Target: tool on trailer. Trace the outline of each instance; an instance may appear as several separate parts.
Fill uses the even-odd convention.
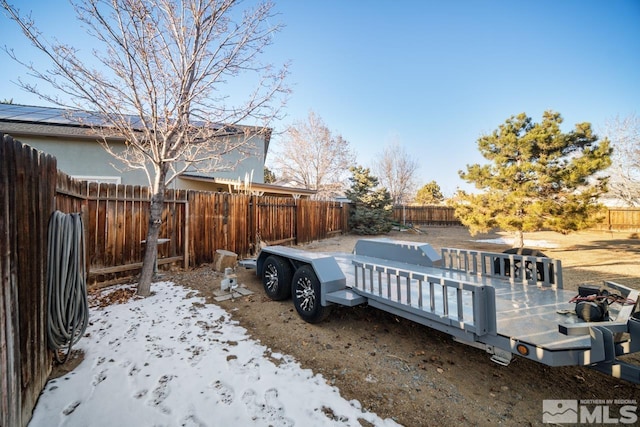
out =
[[[612,294],[596,285],[588,284],[584,284],[578,286],[578,294],[568,302],[575,303],[575,312],[579,318],[587,322],[597,322],[609,320],[609,305],[616,303],[623,305],[635,305],[636,301],[617,294]]]

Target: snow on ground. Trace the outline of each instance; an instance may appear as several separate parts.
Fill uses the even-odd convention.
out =
[[[544,240],[534,240],[524,239],[524,247],[547,248],[556,248],[560,246],[554,243],[548,242]],[[514,239],[510,238],[506,238],[501,238],[490,239],[478,240],[473,240],[476,242],[495,244],[513,245]]]
[[[65,376],[48,382],[36,406],[30,426],[195,426],[359,426],[358,417],[377,426],[396,426],[395,422],[362,410],[358,401],[347,401],[341,397],[337,388],[328,385],[323,377],[301,367],[292,357],[275,353],[251,338],[246,330],[230,319],[230,315],[218,306],[209,304],[189,290],[169,282],[153,283],[151,297],[91,310],[87,333],[74,348],[84,351],[84,359],[76,369]]]

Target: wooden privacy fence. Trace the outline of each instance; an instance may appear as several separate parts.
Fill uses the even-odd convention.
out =
[[[453,207],[439,206],[394,206],[393,211],[393,220],[401,224],[426,225],[437,225],[446,226],[461,225],[461,223],[455,216],[455,210]]]
[[[269,196],[253,196],[241,194],[215,193],[190,191],[187,193],[189,214],[185,233],[189,234],[187,257],[191,266],[212,262],[217,249],[224,249],[234,252],[242,257],[254,255],[259,248],[260,243],[273,244],[303,243],[324,238],[336,233],[345,233],[348,229],[348,206],[338,202],[304,200]]]
[[[158,265],[179,262],[185,267],[194,266],[213,261],[217,249],[233,251],[242,257],[253,255],[262,241],[268,244],[302,243],[325,238],[333,234],[347,231],[348,207],[338,202],[303,200],[288,198],[180,190],[170,190],[166,192],[162,229],[159,237],[163,243],[158,246]],[[56,204],[70,211],[82,212],[86,230],[88,270],[93,282],[104,280],[121,273],[141,269],[148,220],[149,191],[147,187],[91,183],[74,180],[58,172]]]
[[[460,221],[455,217],[455,209],[452,207],[436,206],[394,206],[393,213],[393,220],[401,224],[426,225],[443,225],[447,226],[456,225],[462,225]],[[604,218],[600,223],[592,228],[596,230],[629,231],[640,231],[640,208],[608,208]]]
[[[602,230],[625,231],[640,231],[640,208],[609,208],[600,224],[594,227],[595,229]]]
[[[2,135],[0,146],[0,245],[0,273],[2,280],[0,291],[0,426],[24,426],[29,422],[33,408],[51,370],[51,358],[46,341],[46,287],[47,235],[48,221],[54,209],[54,203],[57,168],[56,159],[21,144],[8,136]]]
[[[56,207],[60,210],[68,212],[81,212],[84,222],[88,269],[89,273],[95,280],[142,267],[143,252],[148,222],[148,209],[150,194],[148,187],[92,183],[72,179],[62,172],[58,172],[56,187]],[[158,248],[159,264],[184,260],[184,227],[186,212],[187,196],[185,190],[172,190],[167,192],[160,238],[166,239],[166,243],[160,244]]]

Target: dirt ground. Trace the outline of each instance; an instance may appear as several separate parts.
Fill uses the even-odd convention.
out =
[[[453,341],[450,336],[366,306],[334,308],[328,319],[318,325],[307,324],[299,318],[291,301],[274,302],[267,298],[254,270],[237,267],[238,283],[253,291],[251,295],[217,303],[226,309],[252,336],[274,351],[293,355],[302,366],[322,375],[329,383],[339,388],[344,398],[359,400],[364,408],[406,426],[465,425],[542,425],[542,403],[544,399],[633,399],[640,402],[640,387],[585,368],[572,367],[552,368],[516,356],[508,367],[493,364],[484,351]],[[524,238],[558,244],[556,248],[541,250],[548,256],[562,260],[565,288],[574,289],[581,283],[600,283],[605,279],[640,288],[640,239],[633,233],[582,232],[566,236],[549,232],[527,233]],[[471,237],[464,227],[424,228],[422,233],[394,232],[385,237],[427,242],[438,251],[442,246],[501,252],[509,246],[481,243],[474,240],[509,236],[501,232]],[[189,271],[166,273],[165,278],[200,291],[213,303],[213,291],[219,289],[222,276],[208,265]],[[328,252],[350,252],[359,236],[346,235],[299,246],[306,250]],[[640,355],[625,359],[640,365]]]

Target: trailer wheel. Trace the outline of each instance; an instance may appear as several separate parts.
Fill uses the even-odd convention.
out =
[[[506,254],[514,254],[526,256],[547,257],[547,255],[538,250],[527,248],[510,248],[502,252]],[[526,279],[531,279],[533,276],[533,267],[531,261],[526,261],[524,264],[524,274],[526,275]],[[537,263],[536,269],[537,273],[536,281],[544,281],[543,263]],[[504,259],[504,268],[505,276],[510,276],[510,259]],[[516,276],[521,276],[519,273],[522,267],[520,261],[515,261],[514,265],[514,269]],[[500,271],[500,259],[496,259],[494,262],[494,267],[496,271]],[[552,284],[553,282],[553,266],[550,266],[550,272],[551,276],[550,278]]]
[[[291,290],[292,268],[288,261],[281,257],[270,255],[265,260],[262,271],[262,281],[265,292],[270,299],[277,301],[288,299],[291,295]]]
[[[321,285],[312,267],[308,265],[304,265],[297,269],[294,275],[292,285],[292,293],[294,305],[298,313],[303,320],[309,323],[318,323],[325,319],[330,311],[330,306],[321,306]]]

